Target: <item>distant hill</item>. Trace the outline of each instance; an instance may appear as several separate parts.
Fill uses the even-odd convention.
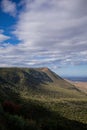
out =
[[[1,93],[0,95],[3,95],[3,92],[5,96],[7,95],[7,91],[11,91],[11,90],[21,94],[25,96],[26,95],[30,96],[34,94],[34,96],[38,97],[43,96],[49,98],[76,98],[83,97],[86,95],[77,88],[73,85],[62,78],[48,68],[0,68],[0,88],[1,86],[0,93]],[[5,91],[2,90],[5,89]]]

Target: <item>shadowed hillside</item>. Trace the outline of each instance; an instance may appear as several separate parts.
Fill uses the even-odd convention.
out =
[[[0,68],[0,130],[16,130],[14,129],[21,130],[86,130],[87,128],[87,97],[85,93],[77,88],[73,85],[59,76],[48,68]]]

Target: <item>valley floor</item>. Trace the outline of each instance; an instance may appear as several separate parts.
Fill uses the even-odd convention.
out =
[[[72,83],[74,85],[79,89],[84,92],[87,93],[87,82],[74,81],[72,81],[68,80],[68,82]]]
[[[75,82],[74,85],[78,87],[80,89],[87,93],[87,82]]]

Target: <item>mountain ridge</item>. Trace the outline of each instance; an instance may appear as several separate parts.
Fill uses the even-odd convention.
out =
[[[85,94],[78,89],[73,85],[70,83],[66,81],[55,73],[48,68],[44,67],[46,68],[42,67],[44,68],[0,68],[0,86],[2,86],[2,88],[12,89],[19,92],[20,93],[22,93],[22,95],[27,94],[29,96],[34,94],[34,96],[37,95],[35,96],[40,95],[37,97],[43,96],[47,98],[47,97],[52,98],[69,98],[73,97],[72,98],[78,97],[76,98],[83,97],[84,97]],[[3,85],[2,83],[3,81]]]

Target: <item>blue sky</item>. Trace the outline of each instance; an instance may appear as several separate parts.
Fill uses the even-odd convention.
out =
[[[48,67],[62,76],[87,76],[87,0],[0,0],[0,67]]]

